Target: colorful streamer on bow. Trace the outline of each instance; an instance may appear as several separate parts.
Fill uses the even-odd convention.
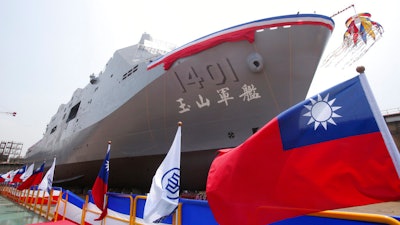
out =
[[[378,23],[371,20],[371,13],[358,13],[351,17],[346,20],[345,24],[347,28],[343,36],[343,42],[341,46],[334,51],[324,60],[323,65],[325,67],[333,65],[336,66],[343,66],[343,68],[353,65],[357,61],[364,55],[365,55],[372,46],[381,38],[384,31],[383,27]]]
[[[383,27],[378,23],[370,19],[371,15],[370,13],[361,13],[349,18],[346,22],[347,29],[345,33],[343,38],[345,43],[352,41],[354,45],[356,45],[363,40],[364,44],[367,44],[369,38],[370,39],[376,40],[377,36],[381,36],[383,33]]]

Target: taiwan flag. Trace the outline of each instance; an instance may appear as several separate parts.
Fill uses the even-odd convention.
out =
[[[277,116],[242,144],[235,148],[222,150],[212,163],[207,179],[207,195],[210,207],[217,222],[222,225],[235,224],[269,224],[284,219],[320,211],[390,201],[400,200],[400,157],[391,135],[375,101],[364,74],[361,74],[298,104]]]
[[[14,171],[10,171],[4,174],[1,174],[0,177],[0,182],[7,182],[10,178],[10,174]]]
[[[44,168],[45,163],[43,163],[40,167],[33,171],[32,175],[20,184],[17,189],[20,190],[28,189],[33,186],[36,185],[40,184],[41,181],[43,176]]]
[[[104,199],[106,194],[108,190],[109,165],[110,150],[111,142],[109,142],[107,151],[106,156],[101,167],[92,189],[92,194],[93,200],[95,204],[102,212],[100,216],[97,220],[102,220],[107,214],[107,205],[104,204]]]
[[[20,183],[22,182],[21,175],[25,173],[27,167],[26,165],[24,166],[18,170],[16,174],[15,174],[11,183]]]
[[[25,171],[20,177],[20,178],[22,181],[23,182],[27,180],[33,173],[34,169],[34,163],[32,163]]]

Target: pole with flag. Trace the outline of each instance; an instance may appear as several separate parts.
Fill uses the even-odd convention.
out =
[[[31,176],[30,176],[17,187],[18,190],[21,190],[28,189],[33,186],[36,185],[37,185],[41,182],[43,175],[44,168],[45,162],[43,162],[41,166],[35,170],[33,172]]]
[[[108,186],[109,168],[109,161],[110,155],[111,141],[108,142],[108,147],[105,159],[104,160],[99,172],[94,184],[92,188],[92,194],[93,200],[95,204],[102,212],[100,216],[95,220],[102,220],[107,214],[107,204],[103,204],[105,203],[105,197],[108,190]]]
[[[46,173],[41,182],[38,186],[38,189],[41,190],[47,191],[49,194],[52,187],[52,185],[54,174],[56,162],[56,158],[54,158],[53,162],[50,168]]]
[[[4,173],[6,174],[0,174],[0,183],[6,182],[5,181],[8,175],[8,173]]]
[[[27,180],[33,173],[34,169],[34,163],[32,163],[20,177],[21,181],[23,182]]]
[[[11,170],[9,173],[9,176],[7,177],[6,182],[10,183],[10,184],[12,183],[14,178],[17,173],[18,173],[19,169],[15,170]]]
[[[10,182],[13,183],[21,183],[22,181],[20,177],[25,173],[27,167],[25,164],[22,168],[18,169],[18,170],[14,176],[12,181]]]
[[[170,149],[163,161],[157,170],[153,178],[149,194],[148,194],[144,209],[144,221],[150,223],[150,222],[157,223],[161,222],[166,217],[173,213],[177,207],[179,199],[180,177],[181,132],[182,122],[179,122],[177,131],[174,140]]]
[[[222,150],[212,163],[208,175],[206,191],[210,207],[217,222],[222,225],[233,224],[269,224],[284,219],[320,211],[390,201],[400,200],[400,156],[392,137],[382,116],[363,72],[361,74],[298,104],[277,116],[256,133],[236,148]]]
[[[5,182],[9,182],[11,175],[11,173],[13,173],[12,169],[11,171],[9,171],[6,173],[1,175],[1,179],[3,179],[0,181]]]

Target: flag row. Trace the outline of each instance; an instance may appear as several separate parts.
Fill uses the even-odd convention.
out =
[[[29,167],[25,165],[19,169],[10,171],[4,174],[0,174],[0,183],[3,183],[11,185],[16,186],[18,190],[23,190],[28,189],[38,184],[38,188],[42,190],[46,190],[49,192],[52,187],[52,184],[56,162],[56,158],[54,158],[53,162],[50,168],[43,177],[44,171],[45,162],[41,164],[38,168],[34,169],[35,166],[33,162]]]

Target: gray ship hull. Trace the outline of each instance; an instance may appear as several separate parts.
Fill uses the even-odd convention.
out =
[[[75,93],[70,103],[62,106],[53,118],[43,139],[30,148],[26,160],[28,162],[44,160],[51,162],[53,157],[58,158],[54,181],[61,186],[91,187],[95,179],[106,152],[107,141],[112,141],[111,152],[109,186],[121,188],[137,188],[147,191],[151,184],[152,177],[171,146],[177,127],[177,122],[182,121],[181,189],[205,190],[208,169],[218,150],[239,145],[276,115],[305,98],[322,55],[333,28],[333,21],[325,17],[316,15],[284,16],[284,22],[272,21],[268,26],[260,27],[253,26],[254,39],[234,40],[226,40],[188,56],[179,57],[166,69],[166,62],[157,64],[163,60],[152,60],[153,67],[143,68],[150,63],[136,63],[128,58],[123,49],[119,52],[122,59],[120,63],[109,62],[109,69],[100,74],[91,84]],[[250,28],[251,23],[235,30]],[[310,17],[310,23],[303,22]],[[85,94],[90,91],[96,94]],[[114,56],[115,62],[119,58]]]

